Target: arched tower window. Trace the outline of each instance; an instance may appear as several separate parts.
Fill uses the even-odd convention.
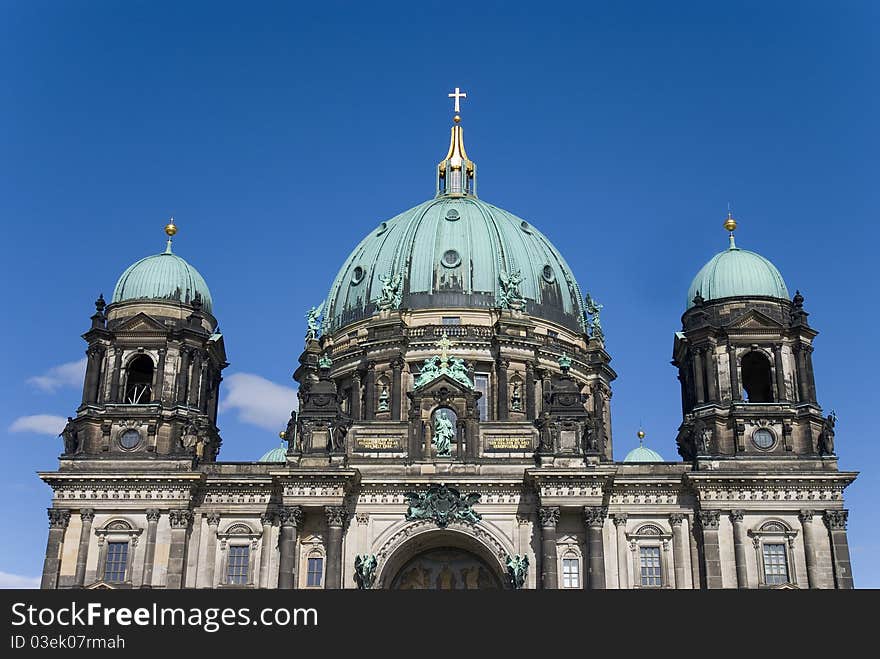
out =
[[[142,404],[150,402],[151,398],[151,390],[154,368],[152,360],[147,355],[139,355],[129,363],[127,370],[126,384],[124,402],[128,404]]]
[[[755,403],[763,403],[772,402],[773,398],[770,360],[762,352],[752,351],[743,356],[741,361],[742,381],[748,402]]]

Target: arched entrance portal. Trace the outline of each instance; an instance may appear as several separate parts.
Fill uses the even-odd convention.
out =
[[[504,589],[509,587],[506,571],[505,558],[513,551],[483,529],[475,529],[469,525],[452,522],[447,528],[439,529],[432,522],[424,520],[406,526],[406,532],[399,531],[379,553],[381,562],[375,588],[396,590],[413,589],[448,590],[489,589]]]
[[[485,561],[473,553],[454,547],[442,547],[428,550],[411,558],[398,572],[391,583],[391,590],[473,590],[482,589],[497,590],[502,588],[497,576]]]

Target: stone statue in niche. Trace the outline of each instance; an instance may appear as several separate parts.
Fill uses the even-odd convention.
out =
[[[390,410],[389,398],[388,385],[383,383],[382,386],[378,401],[378,406],[377,411],[382,412],[386,412]]]
[[[446,410],[442,409],[435,414],[434,423],[434,431],[432,441],[437,457],[450,457],[452,442],[455,435],[455,431],[452,419],[450,419]]]
[[[522,589],[526,583],[527,573],[529,565],[529,561],[527,555],[513,555],[507,557],[506,565],[509,579],[512,587],[517,590]]]
[[[520,382],[514,381],[512,385],[512,391],[510,403],[510,409],[513,411],[522,411],[522,399],[521,390],[522,386]]]
[[[820,455],[834,455],[834,444],[835,428],[837,416],[833,409],[828,416],[824,420],[822,430],[819,437],[818,448]]]
[[[378,562],[375,555],[356,555],[354,563],[355,573],[355,579],[359,590],[367,590],[372,589],[376,578],[376,571]]]

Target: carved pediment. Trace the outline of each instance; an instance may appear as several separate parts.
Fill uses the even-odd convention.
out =
[[[419,388],[414,392],[407,392],[411,396],[414,394],[420,397],[440,397],[444,398],[451,397],[467,396],[468,394],[478,397],[482,395],[481,392],[472,390],[462,382],[460,382],[443,371],[433,380]]]
[[[166,332],[167,328],[163,323],[144,313],[140,312],[134,316],[124,321],[113,329],[118,332]]]
[[[783,329],[783,325],[767,315],[757,310],[751,309],[727,324],[726,329],[730,332],[748,332],[752,331],[765,332],[781,332]]]

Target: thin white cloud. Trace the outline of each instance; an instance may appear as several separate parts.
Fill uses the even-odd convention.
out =
[[[9,432],[26,432],[53,436],[57,436],[65,427],[67,421],[64,417],[53,415],[40,414],[36,415],[24,416],[15,419],[9,428]]]
[[[17,575],[0,571],[0,589],[37,589],[40,585],[41,577],[32,577]]]
[[[291,411],[297,407],[298,402],[295,388],[277,384],[258,375],[247,373],[236,373],[224,378],[223,384],[226,394],[220,405],[220,411],[235,410],[240,421],[266,429],[279,431],[284,429],[290,417]]]
[[[53,392],[57,389],[62,387],[71,386],[77,387],[82,385],[88,359],[84,358],[78,361],[65,363],[51,368],[44,374],[28,378],[27,382],[32,385],[46,392]]]

